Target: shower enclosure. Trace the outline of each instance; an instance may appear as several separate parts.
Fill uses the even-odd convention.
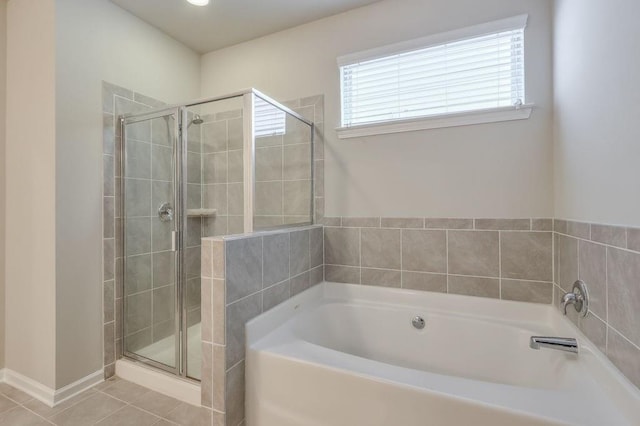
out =
[[[182,377],[199,380],[201,365],[200,300],[200,239],[204,237],[244,233],[285,226],[305,225],[313,223],[313,123],[256,90],[252,89],[226,96],[121,116],[121,158],[120,177],[123,254],[122,280],[123,301],[123,355]]]

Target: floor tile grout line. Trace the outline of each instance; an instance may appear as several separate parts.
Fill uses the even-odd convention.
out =
[[[172,423],[177,424],[163,416],[159,416],[159,415],[149,411],[135,404],[135,400],[130,402],[123,399],[118,398],[103,391],[112,387],[112,385],[102,390],[96,390],[96,392],[99,392],[118,401],[125,403],[126,405],[115,411],[119,411],[124,408],[128,405],[159,418],[159,420],[166,420]],[[137,397],[136,400],[140,399],[144,395],[155,391],[147,388],[147,391]],[[180,403],[165,415],[168,415],[179,407],[184,402],[178,400]],[[169,397],[163,394],[161,395]],[[110,414],[114,414],[115,412]],[[100,421],[105,419],[101,419]]]
[[[106,417],[102,419],[97,421],[96,424],[114,415],[118,412],[123,410],[128,407],[132,407],[141,411],[147,414],[149,414],[157,418],[157,420],[159,420],[154,423],[155,424],[162,420],[167,420],[160,416],[135,405],[133,403],[124,401],[118,399],[119,401],[124,402],[127,404],[123,406],[111,413]]]
[[[72,404],[68,407],[59,411],[51,416],[52,417],[56,416],[64,412],[91,397],[98,390],[94,390],[94,392],[88,392],[94,388],[89,388],[77,395],[80,395],[86,392],[87,394],[86,396],[80,399],[76,402]],[[50,423],[55,424],[54,422],[39,414],[25,406],[24,403],[22,404],[21,404],[24,408],[44,418],[50,422]],[[25,401],[25,403],[34,400],[36,398],[33,398],[28,401]],[[50,408],[54,408],[56,407],[52,407]]]
[[[97,420],[93,423],[95,425],[111,416],[113,414],[121,409],[126,407],[128,404],[124,406],[117,409],[111,413],[110,413],[104,417],[101,418]]]
[[[100,393],[113,399],[125,403],[126,405],[130,405],[128,402],[121,400],[107,393],[100,389],[95,389],[95,387],[88,390],[94,389],[93,394],[89,395],[68,407],[53,415],[52,417],[57,416],[65,412],[83,402],[95,395],[95,394]],[[106,417],[96,420],[96,423],[105,419]],[[115,383],[109,385],[106,389],[112,387]],[[111,412],[107,417],[112,414]],[[117,412],[120,408],[116,410]],[[87,390],[83,392],[87,392]],[[123,408],[125,407],[120,407]],[[52,423],[55,424],[57,423]]]
[[[165,417],[162,417],[163,420],[166,420],[173,424],[180,425],[182,424],[180,423],[174,422],[174,421],[167,418],[166,416],[168,416],[175,411],[183,404],[191,405],[180,400],[180,403],[166,414]],[[215,411],[211,408],[205,407],[201,407],[199,408],[204,408],[211,412]]]
[[[34,411],[23,405],[23,403],[18,403],[14,400],[12,400],[5,395],[3,395],[12,401],[17,403],[16,408],[14,407],[2,413],[3,414],[5,414],[10,411],[19,408],[21,408],[35,415],[49,423],[53,425],[56,425],[52,421],[39,414]],[[25,401],[25,403],[33,400],[36,398],[32,398],[27,401]]]
[[[36,398],[31,397],[23,403],[15,399],[4,393],[0,393],[0,396],[2,396],[14,403],[18,405],[22,405],[27,402],[29,402],[35,399]],[[9,386],[14,389],[18,390],[20,390],[16,388],[6,383],[4,383],[8,386]],[[27,396],[29,396],[28,393]]]
[[[104,391],[106,390],[113,386],[109,386],[109,387],[103,390],[95,390],[105,395],[118,401],[123,402],[130,405],[132,403],[123,399],[117,397],[106,392]],[[138,396],[138,398],[152,391],[151,389],[145,388],[146,392],[143,393]],[[128,382],[131,383],[133,382]]]
[[[162,417],[159,421],[153,424],[152,426],[158,425],[160,422],[164,421],[170,423],[171,425],[182,426],[182,424],[180,423],[175,422],[166,418]]]

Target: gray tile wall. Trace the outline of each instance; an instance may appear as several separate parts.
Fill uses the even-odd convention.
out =
[[[173,156],[173,126],[162,117],[153,120],[138,123],[128,127],[129,136],[126,147],[126,163],[123,177],[125,188],[125,226],[128,230],[125,237],[124,269],[125,277],[124,300],[128,306],[124,326],[126,350],[134,352],[175,333],[175,283],[171,266],[175,255],[170,249],[170,232],[173,224],[161,222],[157,215],[158,206],[164,202],[172,202]],[[145,98],[146,105],[136,101],[134,93],[134,101],[115,97],[116,117],[128,111],[139,111],[161,103]]]
[[[324,147],[322,138],[324,123],[324,96],[320,95],[284,102],[287,107],[315,123],[313,162],[312,166],[311,140],[311,131],[310,127],[291,116],[286,116],[286,131],[284,135],[260,137],[256,138],[256,171],[256,194],[254,226],[256,230],[264,229],[284,224],[311,223],[313,213],[321,219],[324,211]],[[314,198],[311,193],[311,185],[312,167],[315,179]],[[315,212],[311,211],[312,201],[314,202]]]
[[[283,135],[260,137],[256,138],[256,171],[255,229],[260,230],[280,225],[311,222],[309,208],[311,204],[311,136],[309,127],[287,115],[286,120],[287,133]],[[199,205],[205,208],[215,208],[219,211],[215,218],[202,219],[203,237],[243,233],[244,200],[243,195],[243,121],[241,109],[203,116],[204,122],[201,126],[201,146],[189,146],[192,150],[200,149],[202,165],[201,194],[195,181],[189,184],[189,206],[194,209]],[[314,167],[315,179],[315,214],[322,218],[324,211],[324,157],[322,136],[323,128],[323,95],[285,102],[285,104],[306,118],[315,121]],[[195,150],[191,164],[196,167],[198,160]]]
[[[324,219],[325,279],[329,281],[433,291],[541,303],[551,303],[553,295],[553,244],[551,219],[485,219],[345,217],[328,217]]]
[[[200,125],[201,141],[200,153],[202,162],[201,193],[197,192],[197,186],[190,187],[188,191],[189,203],[194,208],[200,204],[203,208],[213,208],[217,209],[216,217],[202,218],[202,236],[206,237],[244,233],[244,220],[243,125],[242,110],[232,110],[203,116],[204,123]],[[198,167],[200,162],[194,161]]]
[[[561,220],[555,219],[554,224],[554,235],[556,250],[554,258],[555,268],[555,300],[558,307],[563,294],[571,290],[573,282],[581,278],[587,285],[590,297],[590,311],[587,317],[579,318],[576,311],[569,306],[568,316],[583,332],[636,386],[640,388],[640,229]]]
[[[210,359],[211,363],[203,366],[202,385],[202,405],[213,408],[215,414],[229,425],[240,425],[244,418],[244,325],[249,320],[323,280],[323,226],[316,225],[307,227],[285,229],[239,236],[206,238],[202,240],[202,319],[203,359]]]

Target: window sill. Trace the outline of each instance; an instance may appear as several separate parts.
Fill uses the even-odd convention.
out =
[[[508,121],[528,119],[534,106],[532,103],[517,107],[502,107],[469,112],[445,114],[434,116],[415,119],[400,120],[375,124],[371,124],[337,128],[336,130],[339,139],[344,139],[360,137],[405,132],[451,127]]]

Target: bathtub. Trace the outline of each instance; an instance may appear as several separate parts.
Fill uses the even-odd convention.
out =
[[[640,392],[567,320],[553,306],[442,294],[324,282],[300,294],[249,322],[246,327],[246,417],[248,426],[325,425],[434,425],[640,425]],[[576,337],[579,345],[578,355],[548,349],[534,350],[528,346],[531,335]],[[411,323],[416,315],[425,318],[425,328],[417,329]]]

